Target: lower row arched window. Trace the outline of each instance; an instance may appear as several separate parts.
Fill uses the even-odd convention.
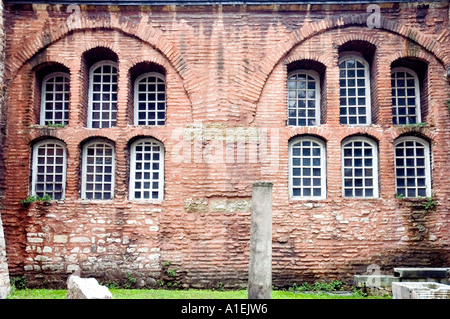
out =
[[[326,197],[326,147],[324,142],[318,138],[307,136],[302,136],[292,140],[289,145],[289,196],[294,199],[321,199]],[[378,146],[376,142],[370,138],[359,136],[354,136],[344,140],[341,147],[342,197],[359,198],[379,198]],[[394,144],[396,194],[405,197],[431,196],[431,156],[429,143],[420,137],[406,136],[397,139]]]
[[[164,147],[162,143],[150,138],[136,140],[131,146],[130,169],[130,199],[141,200],[162,200],[164,187]],[[109,200],[114,197],[115,179],[115,147],[111,142],[99,139],[86,143],[82,148],[81,179],[81,198],[96,200]],[[33,145],[32,166],[32,177],[31,194],[42,197],[47,194],[54,200],[64,199],[65,195],[67,156],[66,146],[63,142],[52,139],[45,139]]]
[[[295,137],[289,144],[289,194],[291,198],[308,199],[326,199],[326,150],[325,141],[311,136]],[[344,197],[367,198],[375,198],[379,196],[378,173],[378,144],[370,138],[354,136],[343,141],[341,150],[342,168],[342,188]],[[397,138],[394,144],[395,180],[396,194],[406,197],[431,196],[431,156],[429,143],[422,138],[410,136]],[[132,143],[130,149],[130,169],[129,200],[162,200],[164,187],[164,148],[163,144],[151,138],[141,138]],[[42,197],[47,194],[54,200],[64,199],[65,195],[67,156],[66,144],[58,140],[47,139],[34,143],[32,159],[32,177],[31,194]],[[85,144],[82,149],[82,158],[81,195],[82,199],[107,200],[114,198],[115,178],[115,147],[111,142],[104,140],[94,140]]]

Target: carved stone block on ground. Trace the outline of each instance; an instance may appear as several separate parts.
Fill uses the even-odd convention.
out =
[[[100,285],[95,278],[81,278],[77,276],[70,276],[67,283],[68,287],[67,299],[112,299],[112,295],[108,288]]]

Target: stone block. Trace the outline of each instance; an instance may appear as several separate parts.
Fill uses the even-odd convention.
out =
[[[104,286],[99,285],[95,278],[81,278],[77,276],[73,275],[69,277],[67,284],[68,288],[67,299],[112,299],[112,295],[108,288]]]
[[[355,275],[354,278],[354,283],[356,287],[367,287],[371,288],[376,287],[374,288],[385,287],[391,287],[392,283],[396,282],[400,279],[393,276],[387,275]]]
[[[393,282],[392,287],[393,299],[450,299],[450,286],[445,284],[426,282]]]

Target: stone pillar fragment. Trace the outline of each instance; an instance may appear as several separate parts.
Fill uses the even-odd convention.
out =
[[[248,286],[248,299],[271,299],[272,277],[272,191],[273,183],[263,181],[253,182],[252,199],[251,230],[250,239],[249,273]]]

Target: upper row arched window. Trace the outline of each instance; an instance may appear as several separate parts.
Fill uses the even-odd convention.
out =
[[[341,52],[339,62],[339,85],[340,125],[368,125],[376,121],[377,110],[372,108],[370,65],[362,54],[351,52]],[[422,74],[422,83],[425,76],[427,67],[425,63],[420,61],[410,61],[402,58],[391,65],[392,115],[392,125],[404,125],[421,123],[424,117],[422,113],[428,110],[420,104],[428,102],[424,98],[427,93],[421,91],[426,90],[426,86],[421,87],[421,80],[417,73],[409,67],[415,66]],[[323,124],[323,100],[321,90],[321,75],[313,69],[298,68],[294,69],[288,67],[287,86],[287,124],[291,126],[312,126]],[[304,67],[305,63],[296,63]]]
[[[340,102],[340,124],[359,125],[363,125],[370,124],[371,115],[370,98],[369,64],[364,59],[356,55],[346,55],[339,60]]]
[[[69,101],[70,81],[70,77],[68,73],[58,72],[54,72],[44,78],[42,84],[42,89],[40,121],[40,125],[46,125],[50,124],[52,125],[59,124],[64,125],[68,124],[69,116]]]
[[[118,82],[117,63],[110,61],[102,61],[93,65],[90,70],[89,93],[88,118],[88,128],[107,128],[116,126],[117,122],[117,104]]]
[[[118,78],[118,65],[116,61],[104,60],[94,63],[89,70],[88,102],[87,113],[87,128],[108,128],[117,126]],[[158,72],[146,72],[134,79],[134,88],[133,113],[134,117],[133,124],[152,126],[165,125],[166,117],[166,85],[165,76]],[[61,72],[53,72],[44,77],[42,81],[39,125],[67,125],[69,121],[70,78],[69,73]]]

